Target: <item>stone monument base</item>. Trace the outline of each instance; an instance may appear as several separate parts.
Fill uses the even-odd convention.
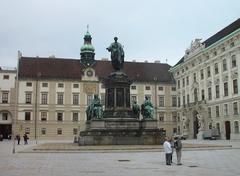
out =
[[[107,119],[94,119],[88,122],[85,131],[80,132],[79,141],[79,145],[147,145],[162,144],[164,141],[165,131],[157,128],[157,120],[142,120],[131,118],[109,118]]]

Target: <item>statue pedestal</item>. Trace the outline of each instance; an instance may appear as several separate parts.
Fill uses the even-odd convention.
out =
[[[131,82],[125,73],[118,71],[110,74],[104,81],[106,90],[106,101],[105,110],[103,113],[103,119],[92,119],[86,122],[86,127],[85,131],[81,131],[79,137],[79,145],[144,145],[148,144],[150,145],[163,143],[166,135],[164,130],[158,129],[157,124],[157,120],[153,119],[145,119],[141,120],[136,116],[131,109],[130,104],[130,86]]]
[[[203,140],[204,139],[203,136],[204,131],[203,130],[199,130],[198,134],[197,135],[197,140]]]

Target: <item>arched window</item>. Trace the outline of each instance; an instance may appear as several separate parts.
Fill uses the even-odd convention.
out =
[[[234,133],[239,133],[239,123],[240,122],[236,121],[234,123]]]

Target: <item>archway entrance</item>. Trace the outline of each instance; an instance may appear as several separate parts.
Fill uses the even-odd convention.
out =
[[[230,140],[231,128],[231,126],[230,121],[225,121],[225,129],[226,139],[229,140]]]
[[[198,112],[197,111],[193,111],[193,138],[196,139],[197,137],[199,126],[199,124],[197,116]]]
[[[5,110],[3,111],[1,111],[0,114],[0,134],[2,134],[4,139],[8,139],[12,134],[12,116],[10,112]]]
[[[10,124],[0,124],[0,134],[2,134],[4,139],[8,139],[10,134],[11,137],[12,129],[12,125]]]

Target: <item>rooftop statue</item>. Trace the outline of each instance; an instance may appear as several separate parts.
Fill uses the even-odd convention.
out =
[[[141,106],[141,113],[144,119],[153,119],[153,106],[151,102],[148,97],[145,97],[145,101],[144,102]]]
[[[103,115],[103,109],[99,99],[98,95],[94,95],[94,98],[91,103],[87,108],[86,112],[87,118],[87,120],[90,120],[94,118],[101,119],[102,119]]]
[[[110,53],[111,51],[111,59],[113,68],[117,71],[121,70],[122,68],[123,70],[124,57],[124,53],[123,48],[121,44],[117,42],[118,38],[116,37],[114,37],[114,43],[113,43],[107,48],[106,48]]]

